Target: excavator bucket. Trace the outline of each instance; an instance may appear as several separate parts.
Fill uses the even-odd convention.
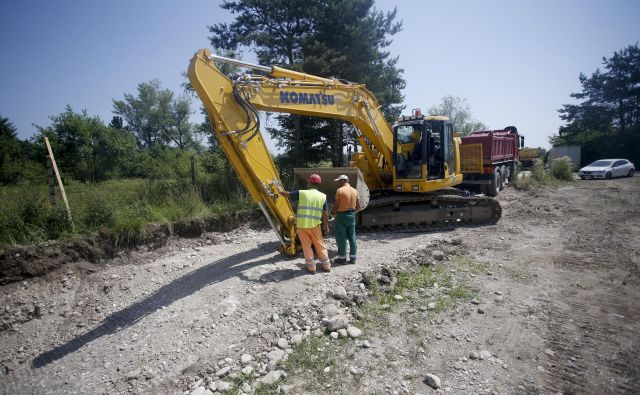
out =
[[[319,174],[323,182],[318,189],[327,195],[327,199],[330,209],[333,205],[335,198],[335,193],[340,184],[336,180],[341,175],[348,175],[350,185],[359,191],[361,210],[367,207],[370,197],[369,190],[359,169],[355,167],[339,167],[337,168],[294,168],[294,189],[302,189],[306,188],[307,178],[312,174]]]

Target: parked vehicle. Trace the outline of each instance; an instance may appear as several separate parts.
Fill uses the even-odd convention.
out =
[[[524,147],[519,149],[519,159],[521,166],[521,170],[531,170],[535,161],[543,157],[541,148],[536,148]]]
[[[461,164],[463,176],[463,186],[478,186],[480,191],[490,196],[496,196],[501,189],[516,176],[515,171],[515,165],[518,160],[519,148],[523,142],[519,135],[516,127],[509,126],[501,130],[495,130],[477,131],[461,138]],[[482,162],[466,159],[481,157]],[[479,151],[479,156],[473,151]]]
[[[635,170],[635,165],[626,159],[604,159],[602,160],[598,160],[585,167],[581,168],[578,174],[581,179],[592,179],[596,178],[601,179],[610,179],[616,177],[633,177]]]

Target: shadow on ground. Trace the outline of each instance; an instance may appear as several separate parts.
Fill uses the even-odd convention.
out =
[[[185,275],[160,288],[148,297],[124,309],[109,315],[95,328],[86,333],[72,339],[66,343],[54,348],[39,355],[32,361],[32,366],[36,368],[43,367],[76,351],[85,345],[103,336],[113,334],[134,324],[159,309],[196,292],[209,285],[221,282],[232,277],[243,277],[243,271],[261,265],[276,263],[282,260],[284,256],[276,255],[265,259],[253,260],[265,254],[265,250],[277,251],[277,243],[265,243],[255,248],[215,261]],[[294,278],[290,274],[284,277]],[[270,281],[267,276],[263,281]]]

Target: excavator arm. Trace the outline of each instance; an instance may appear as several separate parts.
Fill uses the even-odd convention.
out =
[[[363,85],[319,77],[274,66],[269,67],[251,64],[214,55],[210,50],[201,49],[192,58],[188,72],[189,79],[209,114],[213,131],[226,155],[255,202],[259,205],[280,239],[283,251],[290,255],[295,255],[295,219],[293,210],[288,200],[278,193],[281,182],[260,130],[258,110],[339,119],[352,123],[357,131],[357,137],[365,158],[366,165],[363,172],[369,188],[388,188],[393,177],[392,158],[393,131],[383,115],[376,99]],[[233,82],[217,68],[215,60],[269,73],[269,76],[245,74]]]
[[[278,188],[282,187],[277,171],[259,128],[259,118],[250,109],[243,106],[232,83],[213,63],[209,58],[212,54],[207,50],[200,50],[191,61],[188,71],[188,75],[193,87],[202,101],[209,115],[212,129],[218,140],[221,147],[254,201],[258,204],[281,241],[281,250],[288,255],[296,255],[295,220],[294,212],[287,198],[278,193]]]

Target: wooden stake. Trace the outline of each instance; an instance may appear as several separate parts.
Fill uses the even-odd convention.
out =
[[[64,187],[62,183],[60,175],[57,166],[54,155],[47,137],[44,137],[45,142],[48,152],[50,161],[52,165],[61,193],[63,200],[65,204],[68,215],[69,220],[72,228],[75,232],[75,227],[73,222],[71,213]]]

